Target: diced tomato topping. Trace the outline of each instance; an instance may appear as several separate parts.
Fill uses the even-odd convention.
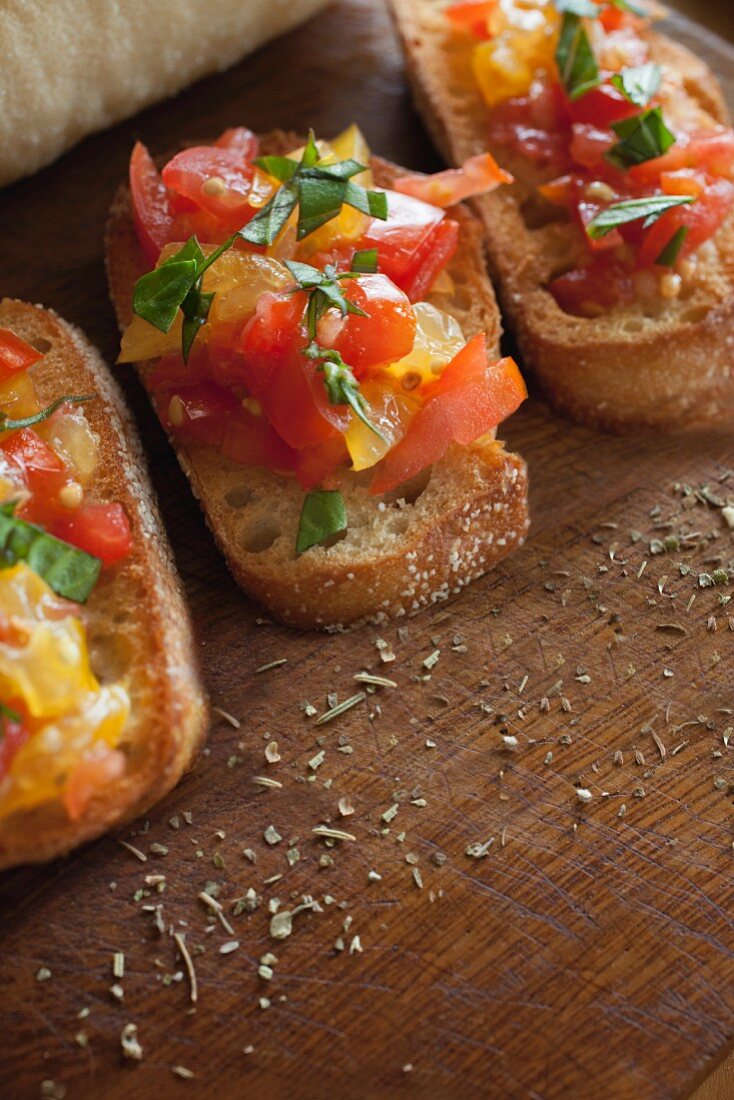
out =
[[[229,417],[237,414],[241,405],[231,392],[212,382],[205,381],[176,389],[171,395],[163,394],[159,407],[159,415],[165,430],[180,433],[183,438],[199,443],[216,446],[222,442]]]
[[[708,132],[691,135],[679,134],[676,143],[662,156],[632,167],[629,172],[632,179],[643,185],[656,184],[662,173],[666,173],[685,168],[699,168],[714,176],[728,176],[734,168],[734,130],[719,128]]]
[[[459,27],[471,33],[477,37],[484,39],[489,37],[488,21],[497,4],[497,0],[464,0],[464,2],[456,3],[446,9],[446,15]]]
[[[328,312],[320,329],[325,327],[329,337],[321,342],[336,349],[353,369],[356,376],[360,379],[370,368],[399,361],[411,352],[415,340],[416,322],[408,297],[383,274],[364,275],[361,279],[344,282],[345,296],[368,316],[349,313],[343,320],[333,311]]]
[[[439,275],[448,265],[458,250],[460,230],[458,223],[451,219],[447,219],[438,225],[416,254],[413,265],[399,282],[411,302],[417,302],[425,298]]]
[[[242,465],[261,467],[281,472],[286,472],[294,468],[298,454],[285,443],[264,414],[256,415],[241,406],[236,413],[229,418],[225,426],[222,448],[223,453],[233,461]]]
[[[139,241],[150,265],[154,266],[163,247],[174,239],[173,232],[174,224],[170,209],[168,191],[148,150],[141,142],[137,142],[134,147],[130,163],[130,186],[134,220]]]
[[[612,84],[601,84],[574,101],[568,100],[568,109],[572,122],[588,124],[599,129],[610,128],[612,123],[620,121],[639,113],[640,109]]]
[[[645,233],[642,245],[638,255],[638,263],[640,267],[653,266],[679,229],[685,228],[687,233],[679,255],[685,259],[716,233],[734,205],[734,185],[728,180],[710,178],[703,193],[692,204],[676,207],[668,211],[652,226]]]
[[[511,358],[503,359],[491,366],[487,364],[485,337],[480,334],[467,344],[444,370],[438,380],[425,388],[425,402],[415,416],[405,436],[378,465],[370,492],[380,494],[396,488],[419,472],[440,459],[453,442],[465,445],[471,444],[514,412],[528,394],[518,367]]]
[[[53,524],[52,533],[89,554],[101,559],[104,567],[110,567],[128,556],[132,549],[132,536],[129,521],[122,505],[118,503],[87,503],[65,515],[60,515]]]
[[[415,267],[416,255],[436,227],[445,217],[444,211],[420,200],[394,191],[387,191],[389,221],[372,220],[359,244],[359,248],[377,248],[379,256],[379,270],[399,286],[403,287],[403,282]]]
[[[219,147],[203,146],[186,149],[173,157],[163,169],[162,179],[165,186],[215,217],[222,225],[234,231],[250,220],[255,210],[248,203],[254,171],[242,150],[236,146]]]
[[[328,488],[329,480],[340,466],[344,465],[349,457],[343,437],[337,436],[311,447],[305,448],[297,452],[294,467],[295,474],[302,487],[308,490],[321,486]]]
[[[28,739],[30,735],[29,731],[22,721],[18,721],[3,714],[0,718],[0,782],[6,777],[9,772],[15,757]]]
[[[72,769],[61,797],[70,820],[77,821],[83,814],[94,796],[98,793],[100,788],[122,777],[125,773],[126,761],[124,752],[99,743],[87,752],[83,758]]]
[[[471,158],[459,169],[450,169],[428,176],[403,176],[395,180],[394,189],[399,192],[443,208],[454,205],[468,198],[490,192],[502,184],[511,184],[514,178],[507,172],[501,169],[492,155],[485,153]]]
[[[586,317],[595,316],[620,304],[631,303],[636,299],[631,268],[612,262],[605,256],[594,260],[584,267],[570,271],[552,281],[548,288],[562,310],[570,315]]]
[[[64,464],[55,451],[30,428],[19,430],[0,442],[0,446],[8,458],[22,474],[25,484],[32,495],[19,510],[19,514],[33,522],[45,524],[56,508],[58,493],[70,479]]]
[[[258,399],[269,419],[289,446],[299,449],[316,444],[346,431],[348,424],[348,408],[330,404],[324,383],[323,373],[318,370],[316,363],[302,354],[308,340],[303,321],[307,300],[304,292],[286,296],[262,295],[255,314],[243,331],[241,350],[248,370],[248,387],[252,395]]]
[[[610,150],[617,140],[609,130],[599,128],[589,123],[574,123],[572,129],[572,137],[570,147],[570,154],[575,162],[585,168],[592,169],[605,165],[605,154]]]
[[[252,161],[259,153],[259,139],[252,131],[244,127],[237,127],[225,130],[214,143],[217,147],[235,150],[241,153],[245,160]]]
[[[15,375],[26,370],[42,358],[42,354],[25,341],[8,329],[0,328],[0,383],[8,381]]]

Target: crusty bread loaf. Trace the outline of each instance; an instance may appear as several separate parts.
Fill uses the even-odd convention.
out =
[[[703,250],[695,273],[677,300],[643,300],[592,319],[565,314],[545,287],[551,279],[583,260],[583,239],[559,208],[540,209],[532,197],[538,181],[525,160],[492,148],[499,161],[517,176],[516,184],[474,201],[484,226],[490,266],[507,321],[514,330],[529,369],[554,408],[590,426],[616,431],[691,428],[727,421],[734,417],[734,214]],[[448,0],[390,0],[404,47],[407,69],[418,107],[438,148],[449,162],[457,164],[488,148],[487,111],[469,64],[473,39],[452,29],[444,15]],[[706,65],[687,50],[655,32],[649,32],[652,56],[677,78],[665,101],[666,114],[692,116],[703,127],[726,121],[727,112],[717,81]]]
[[[365,618],[377,619],[407,614],[450,595],[485,572],[524,540],[528,525],[526,468],[522,460],[494,442],[465,448],[456,447],[404,493],[378,499],[368,493],[369,478],[345,471],[342,485],[350,526],[345,538],[330,548],[316,547],[297,558],[294,547],[304,493],[293,479],[235,464],[213,448],[174,442],[180,461],[237,582],[285,622],[296,626],[334,628]],[[481,330],[488,334],[488,353],[493,360],[499,353],[500,320],[495,298],[483,266],[479,225],[465,209],[450,211],[461,223],[460,251],[449,269],[456,287],[452,296],[436,296],[435,304],[453,314],[460,322],[467,339]],[[130,323],[133,282],[146,270],[131,218],[128,191],[124,188],[117,194],[108,226],[106,255],[111,292],[121,327]],[[268,152],[286,152],[300,143],[294,135],[274,134],[264,143]],[[389,187],[396,169],[376,159],[373,163],[378,184]],[[138,369],[145,381],[145,364]]]
[[[0,868],[50,859],[141,813],[171,789],[190,762],[205,733],[206,708],[199,681],[191,631],[177,575],[152,494],[139,445],[121,395],[98,354],[80,333],[50,311],[6,298],[0,304],[0,326],[7,327],[46,354],[32,372],[40,398],[48,403],[65,393],[98,395],[85,406],[85,414],[99,439],[99,466],[88,495],[90,500],[122,502],[130,521],[135,548],[128,559],[103,573],[84,610],[93,668],[100,682],[124,681],[131,700],[131,713],[120,744],[128,759],[124,777],[100,790],[78,822],[70,823],[59,801],[0,819]]]
[[[172,95],[203,76],[226,69],[270,39],[296,26],[322,8],[328,0],[126,0],[122,4],[103,0],[0,0],[0,186],[47,164],[86,135],[129,116],[152,103]]]

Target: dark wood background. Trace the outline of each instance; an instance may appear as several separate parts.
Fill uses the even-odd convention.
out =
[[[147,820],[47,868],[19,870],[0,879],[0,1094],[9,1100],[54,1096],[138,1100],[183,1095],[301,1100],[414,1097],[436,1100],[683,1100],[734,1039],[732,763],[728,742],[734,704],[731,586],[701,587],[697,577],[730,562],[734,549],[718,503],[734,494],[734,445],[729,431],[671,439],[612,439],[573,427],[533,401],[507,426],[506,437],[530,461],[533,530],[525,549],[453,603],[404,624],[332,637],[301,635],[268,624],[233,585],[138,386],[125,375],[192,609],[212,702],[241,720],[239,730],[218,719],[198,766]],[[105,286],[101,242],[106,210],[137,135],[160,153],[182,138],[206,138],[228,125],[315,127],[327,136],[356,118],[379,153],[426,170],[438,164],[410,106],[395,42],[382,4],[345,0],[309,25],[226,73],[81,145],[53,167],[1,193],[2,257],[0,292],[45,303],[83,327],[112,362],[118,340]],[[301,707],[306,700],[321,714],[332,692],[342,701],[359,689],[353,675],[366,668],[395,680],[340,719],[318,728]],[[285,942],[270,940],[268,902],[291,909],[305,893],[324,911],[299,913]],[[676,18],[672,29],[708,52],[724,75],[731,72],[731,54]],[[198,977],[196,1012],[171,932],[185,932]],[[196,899],[213,881],[233,935]],[[144,1060],[122,1059],[119,1034],[136,1023]],[[355,836],[329,849],[311,830],[325,821]],[[255,912],[233,915],[231,905],[251,887],[263,901]],[[125,952],[122,1003],[110,993],[117,951]],[[655,541],[683,533],[694,537],[662,554]],[[272,981],[258,976],[259,959],[276,954]],[[265,762],[267,742],[278,741],[280,762]],[[262,834],[271,824],[284,839],[271,847]],[[495,837],[483,859],[465,850]],[[148,857],[143,864],[117,841],[128,840]],[[263,790],[252,779],[263,774],[283,786]],[[725,29],[720,5],[708,4],[709,17]],[[593,792],[586,806],[575,795],[578,785]]]

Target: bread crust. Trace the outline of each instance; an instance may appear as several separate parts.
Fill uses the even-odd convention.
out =
[[[734,366],[730,333],[734,316],[734,213],[719,231],[689,299],[668,306],[651,315],[637,307],[613,311],[601,318],[581,318],[565,314],[544,286],[556,274],[573,264],[576,230],[558,222],[529,229],[521,209],[532,190],[517,183],[473,202],[484,228],[490,271],[496,284],[504,314],[519,343],[526,364],[542,392],[556,410],[587,426],[615,432],[692,429],[728,422],[734,418]],[[459,165],[472,155],[487,150],[486,108],[473,77],[469,61],[470,39],[452,32],[443,14],[444,0],[391,0],[417,108],[444,159]],[[652,57],[677,74],[694,107],[709,124],[727,122],[727,110],[719,85],[707,65],[685,48],[654,32],[649,32]],[[508,161],[503,150],[495,150],[500,160]]]
[[[127,771],[121,779],[106,786],[94,797],[78,822],[69,821],[59,801],[18,812],[0,820],[0,870],[17,864],[47,861],[143,813],[171,789],[189,765],[204,737],[208,713],[199,677],[192,632],[178,577],[147,475],[140,446],[121,393],[95,349],[89,345],[82,334],[50,310],[5,298],[0,304],[0,323],[47,353],[32,371],[40,399],[48,402],[65,393],[93,393],[97,398],[85,405],[85,414],[99,441],[99,468],[88,494],[89,500],[121,502],[128,516],[133,534],[133,551],[128,559],[103,574],[83,612],[96,675],[112,682],[123,671],[133,706],[120,746],[127,755]]]
[[[181,465],[204,511],[208,523],[238,583],[282,621],[303,628],[337,629],[364,619],[378,620],[408,614],[451,595],[484,573],[524,541],[529,522],[527,507],[527,472],[524,462],[493,442],[468,448],[454,448],[434,467],[428,486],[390,525],[394,531],[405,521],[407,530],[383,543],[372,554],[356,553],[345,542],[329,548],[318,547],[297,559],[294,552],[299,506],[289,506],[275,551],[249,552],[242,543],[249,506],[237,517],[227,503],[234,490],[259,500],[284,500],[293,489],[288,480],[265,471],[247,471],[205,447],[187,446],[172,438]],[[498,358],[501,323],[495,296],[484,269],[480,228],[465,208],[450,211],[461,225],[460,253],[449,270],[458,286],[452,299],[443,298],[436,303],[459,316],[467,339],[479,331],[487,332],[489,357]],[[121,187],[114,201],[106,233],[106,255],[111,294],[121,328],[130,323],[133,282],[146,270],[131,218],[129,192]],[[346,486],[355,510],[379,520],[379,502],[355,481]],[[295,135],[274,132],[263,141],[268,152],[286,152],[301,143]],[[378,184],[388,187],[399,171],[375,157],[373,166]],[[138,365],[138,372],[145,382],[146,365]]]

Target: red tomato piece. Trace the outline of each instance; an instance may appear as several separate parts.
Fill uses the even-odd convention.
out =
[[[42,354],[29,344],[9,329],[0,328],[0,383],[10,380],[13,376],[26,370],[42,358]]]
[[[31,497],[19,510],[20,514],[30,521],[44,524],[57,508],[57,495],[69,479],[65,465],[55,451],[30,428],[25,428],[14,433],[0,444],[7,457],[22,474]]]
[[[126,757],[122,751],[100,744],[91,748],[74,767],[71,772],[61,798],[71,821],[77,821],[83,814],[92,799],[100,788],[124,776],[126,765]]]
[[[464,2],[456,3],[447,9],[445,15],[458,27],[469,32],[478,38],[486,39],[490,37],[488,26],[489,19],[497,4],[497,0],[464,0]]]
[[[130,186],[134,220],[139,241],[147,259],[151,266],[155,264],[164,246],[174,240],[174,223],[169,204],[169,193],[147,148],[140,142],[136,142],[130,159]]]
[[[227,457],[241,465],[261,467],[280,472],[293,470],[298,454],[283,441],[265,415],[255,415],[241,407],[238,411],[228,418],[222,443],[222,451]]]
[[[697,199],[704,192],[706,185],[706,178],[704,174],[694,169],[680,169],[675,171],[662,172],[660,178],[660,186],[665,194],[674,195],[690,195]]]
[[[447,208],[471,197],[491,192],[502,184],[511,184],[515,179],[500,167],[489,152],[468,159],[460,169],[451,169],[427,176],[410,175],[397,178],[394,183],[395,190],[442,208]]]
[[[645,233],[638,257],[638,264],[642,267],[653,266],[679,229],[686,227],[687,234],[679,255],[682,260],[690,255],[717,232],[734,205],[734,185],[729,180],[709,178],[706,188],[699,198],[690,205],[677,207],[668,211]]]
[[[388,190],[387,195],[389,219],[385,222],[375,219],[370,222],[367,230],[358,245],[360,249],[377,248],[379,257],[379,269],[398,285],[402,285],[401,281],[415,266],[416,255],[436,227],[445,217],[444,211],[413,197]]]
[[[640,184],[656,184],[662,173],[672,172],[682,168],[700,168],[714,176],[727,176],[734,166],[734,131],[722,127],[698,134],[686,135],[678,135],[677,142],[662,156],[633,167],[629,171],[632,178]]]
[[[6,777],[9,772],[15,757],[26,742],[30,735],[29,731],[22,721],[18,721],[3,714],[0,718],[0,782]]]
[[[575,101],[568,100],[568,110],[573,123],[583,123],[591,125],[599,129],[610,128],[613,123],[629,118],[639,113],[640,108],[634,104],[612,84],[602,84],[592,89]]]
[[[217,446],[222,443],[229,418],[238,414],[241,406],[235,395],[212,382],[206,381],[174,389],[172,393],[161,394],[158,406],[159,416],[165,429],[186,439],[206,445]]]
[[[245,160],[252,161],[259,154],[259,139],[252,131],[244,127],[226,129],[214,143],[218,147],[236,150],[241,153]]]
[[[296,459],[294,467],[294,473],[302,487],[307,490],[319,487],[329,488],[330,480],[338,468],[347,464],[349,457],[343,437],[338,436],[311,447],[306,448],[296,452]]]
[[[166,187],[194,203],[228,227],[239,228],[249,220],[255,211],[248,202],[255,170],[238,147],[201,146],[187,149],[173,157],[163,169],[162,178]]]
[[[631,269],[610,262],[607,256],[594,260],[585,267],[573,270],[553,280],[548,288],[562,310],[570,315],[585,317],[595,316],[620,304],[629,304],[635,300],[635,295]]]
[[[115,503],[92,503],[84,504],[70,513],[58,517],[53,525],[52,532],[55,536],[100,559],[105,567],[110,567],[127,557],[132,549],[132,535],[128,518],[122,505]]]
[[[415,340],[416,320],[408,297],[384,275],[373,274],[343,282],[345,296],[357,307],[363,310],[368,316],[349,314],[343,319],[334,311],[329,311],[322,320],[319,333],[321,343],[338,351],[360,379],[371,368],[399,361],[411,352]]]
[[[574,123],[572,130],[572,137],[570,147],[570,155],[576,163],[588,169],[593,169],[606,164],[605,155],[618,140],[608,129],[601,129],[591,124],[585,123]]]
[[[307,295],[300,293],[280,297],[269,293],[260,298],[256,312],[243,331],[241,349],[248,371],[248,387],[252,395],[258,399],[270,421],[289,446],[299,450],[345,432],[348,426],[347,408],[330,404],[323,378],[315,363],[302,353],[308,339],[303,323]]]
[[[378,465],[370,490],[375,495],[394,489],[440,459],[454,441],[467,447],[515,411],[528,394],[515,360],[506,358],[488,367],[487,362],[485,337],[480,333],[465,346],[445,369],[437,381],[426,387],[424,404],[411,423],[405,436]]]
[[[459,224],[452,219],[444,219],[435,229],[415,255],[413,266],[403,275],[398,284],[404,290],[411,302],[417,302],[425,298],[436,279],[449,263],[457,251],[459,242]]]

